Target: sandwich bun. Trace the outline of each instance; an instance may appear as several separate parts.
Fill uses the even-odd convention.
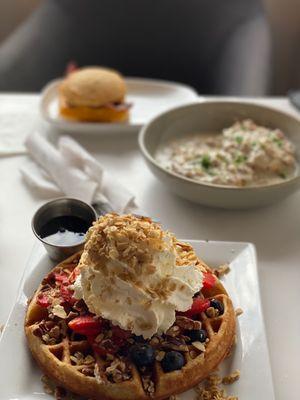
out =
[[[123,102],[126,94],[126,85],[122,76],[115,71],[108,69],[97,67],[87,67],[75,71],[68,75],[62,82],[59,87],[59,102],[60,114],[66,118],[85,121],[112,122],[120,122],[128,120],[128,106]]]

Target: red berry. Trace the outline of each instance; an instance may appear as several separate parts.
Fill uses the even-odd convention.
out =
[[[46,308],[50,306],[50,304],[51,304],[49,299],[45,294],[41,293],[37,296],[37,304],[43,308]]]
[[[69,288],[71,274],[69,277],[66,273],[62,272],[59,273],[55,272],[54,275],[56,285],[59,289],[61,299],[62,298],[63,302],[65,302],[71,305],[75,304],[76,300],[73,296],[74,291]]]
[[[193,300],[193,302],[192,307],[188,310],[182,313],[178,313],[185,316],[189,318],[192,318],[198,315],[202,312],[205,312],[208,307],[210,306],[210,302],[209,299],[203,299],[199,297],[195,297]]]
[[[74,305],[77,300],[73,297],[74,291],[70,289],[66,286],[63,286],[63,284],[60,288],[60,294],[63,300],[67,303],[71,305]]]
[[[75,332],[86,336],[97,335],[101,332],[102,325],[101,320],[97,319],[90,315],[86,315],[88,316],[80,316],[75,318],[68,323],[69,328],[73,330]]]
[[[65,284],[69,284],[69,280],[67,275],[64,273],[54,273],[55,280],[58,285]]]
[[[208,289],[212,288],[215,284],[216,282],[216,278],[212,273],[204,272],[203,275],[203,288]]]

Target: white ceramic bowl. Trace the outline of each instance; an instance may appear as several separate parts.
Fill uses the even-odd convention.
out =
[[[253,119],[257,124],[281,129],[294,144],[297,152],[297,159],[300,160],[300,120],[294,117],[271,108],[246,102],[232,101],[205,101],[205,102],[189,104],[172,109],[159,115],[142,128],[139,135],[139,145],[143,155],[151,171],[172,191],[180,196],[197,203],[209,206],[231,209],[243,209],[268,205],[276,202],[288,196],[300,188],[300,178],[299,173],[292,179],[271,185],[255,187],[237,187],[200,183],[167,170],[158,163],[155,158],[159,146],[166,140],[194,132],[220,132],[223,128],[231,125],[237,120],[248,118]]]

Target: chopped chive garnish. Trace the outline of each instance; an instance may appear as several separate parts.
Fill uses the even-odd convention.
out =
[[[203,168],[207,169],[211,167],[211,161],[209,155],[205,154],[205,156],[204,154],[201,160],[201,164]]]
[[[235,158],[234,162],[237,164],[239,164],[245,162],[247,158],[245,158],[247,157],[243,155],[239,155]]]
[[[280,172],[279,175],[281,178],[286,179],[287,176],[286,173],[282,172]]]
[[[280,139],[276,137],[271,140],[278,145],[280,147],[282,147],[283,143],[284,142]]]

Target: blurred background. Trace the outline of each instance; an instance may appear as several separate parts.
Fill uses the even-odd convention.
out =
[[[72,60],[80,66],[95,64],[112,67],[129,76],[149,77],[179,81],[193,86],[202,94],[222,94],[251,96],[272,95],[285,95],[288,90],[300,87],[300,54],[299,50],[300,28],[300,0],[95,0],[0,0],[0,91],[38,91],[50,80],[63,74],[67,63]]]

